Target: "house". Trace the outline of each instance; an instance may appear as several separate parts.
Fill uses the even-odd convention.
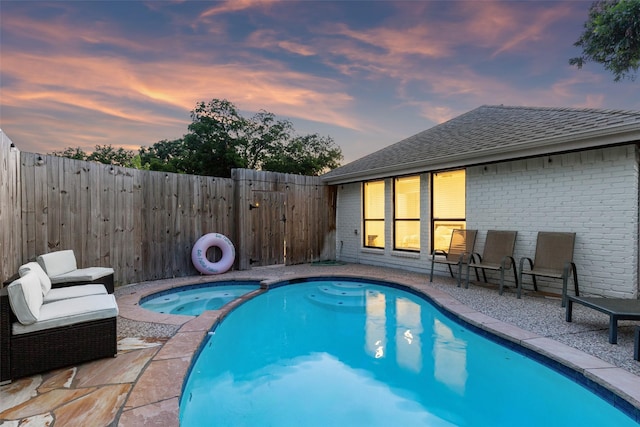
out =
[[[478,229],[475,252],[481,252],[487,229],[518,231],[514,258],[534,257],[537,231],[568,231],[576,233],[574,260],[577,266],[581,294],[638,299],[639,229],[639,174],[640,112],[590,109],[514,107],[501,105],[480,107],[329,172],[322,177],[324,182],[337,187],[336,258],[343,261],[399,268],[427,273],[431,265],[431,254],[434,249],[447,249],[452,228]],[[560,294],[560,281],[539,281],[541,290]],[[531,289],[530,275],[525,277],[524,290]],[[437,265],[438,274],[449,274],[445,267]]]

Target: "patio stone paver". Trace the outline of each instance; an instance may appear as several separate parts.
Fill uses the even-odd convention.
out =
[[[42,383],[42,379],[40,375],[36,375],[31,377],[21,379],[0,388],[2,392],[0,402],[0,420],[3,412],[12,407],[13,408],[29,400],[38,395],[37,389]]]
[[[37,415],[24,420],[3,421],[3,422],[0,426],[5,427],[48,427],[53,425],[54,421],[53,415],[49,413]]]
[[[521,344],[522,344],[522,341],[539,337],[539,335],[537,334],[500,321],[495,321],[493,322],[485,323],[486,328],[494,334],[500,337],[507,339],[512,339]]]
[[[551,356],[561,356],[567,365],[578,371],[584,371],[588,369],[603,368],[611,368],[615,366],[600,359],[585,353],[567,345],[545,337],[534,337],[523,341],[522,345],[544,355]]]
[[[76,387],[84,387],[99,386],[105,384],[113,384],[134,383],[146,365],[158,351],[159,347],[127,352],[123,354],[119,354],[116,358],[104,359],[84,364],[78,368],[78,372],[76,376]]]
[[[79,425],[86,426],[104,426],[108,425],[114,421],[119,410],[126,398],[131,388],[131,384],[116,384],[103,386],[80,398],[74,400],[57,408],[53,411],[57,424],[61,426]]]
[[[6,410],[0,414],[0,419],[4,419],[13,420],[26,418],[42,414],[76,399],[91,393],[97,388],[86,388],[84,389],[56,389],[37,396],[12,408]]]
[[[458,313],[462,319],[475,326],[482,327],[486,325],[494,324],[498,322],[496,319],[489,316],[480,312],[474,311],[470,311],[466,309]],[[447,308],[451,309],[454,308],[450,306]]]
[[[600,384],[606,384],[613,387],[617,391],[624,397],[633,401],[640,402],[640,377],[634,376],[629,376],[625,370],[615,367],[608,367],[606,368],[596,368],[587,370],[587,376],[593,380]]]
[[[39,386],[37,390],[39,394],[45,393],[52,390],[64,388],[69,389],[72,382],[76,375],[78,368],[72,367],[73,368],[64,369],[55,374],[45,381]]]
[[[190,365],[191,357],[192,356],[152,361],[147,367],[141,377],[140,377],[126,402],[125,408],[134,408],[163,401],[169,399],[178,398],[180,394],[182,386],[182,380],[185,376]]]
[[[195,331],[193,332],[179,332],[170,340],[163,347],[158,353],[154,359],[157,360],[183,358],[188,358],[190,359],[197,349],[205,336],[205,331]]]
[[[206,311],[201,315],[194,319],[184,324],[179,330],[179,332],[194,332],[201,331],[205,332],[210,331],[216,321],[220,318],[221,312],[220,310],[213,310],[211,311]]]
[[[179,398],[173,398],[167,400],[123,411],[119,421],[118,427],[133,427],[146,426],[169,427],[179,427]]]

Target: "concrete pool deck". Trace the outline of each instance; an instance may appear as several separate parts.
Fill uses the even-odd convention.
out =
[[[141,426],[145,425],[178,426],[179,397],[183,381],[195,352],[213,324],[231,309],[228,305],[222,310],[209,311],[198,317],[159,314],[140,308],[137,302],[144,296],[166,289],[188,284],[227,280],[260,280],[268,284],[301,277],[346,276],[385,280],[410,286],[426,294],[438,304],[471,324],[543,354],[576,370],[595,382],[615,392],[640,409],[640,363],[633,359],[633,327],[638,322],[620,321],[617,346],[608,343],[608,316],[581,306],[574,307],[573,323],[567,323],[559,299],[526,292],[521,300],[516,299],[514,292],[507,291],[500,297],[495,286],[472,284],[469,289],[457,288],[455,280],[436,276],[433,283],[428,283],[428,275],[401,270],[354,264],[336,265],[306,265],[255,268],[248,271],[233,271],[217,276],[196,276],[140,283],[116,288],[116,295],[120,311],[118,322],[118,357],[96,361],[18,380],[0,388],[0,427],[35,426]]]

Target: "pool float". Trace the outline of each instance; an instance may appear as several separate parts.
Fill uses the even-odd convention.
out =
[[[232,267],[235,259],[235,248],[231,241],[224,235],[217,233],[208,233],[199,238],[193,246],[191,256],[194,266],[201,274],[217,274],[224,273]],[[213,246],[218,247],[222,252],[222,256],[220,260],[214,263],[210,262],[207,258],[207,250]]]

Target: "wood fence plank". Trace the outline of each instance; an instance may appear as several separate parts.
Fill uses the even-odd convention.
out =
[[[42,218],[37,214],[35,202],[36,196],[36,192],[39,187],[36,183],[35,168],[35,155],[23,155],[21,162],[21,169],[22,185],[21,189],[22,199],[22,217],[21,226],[23,243],[22,252],[22,260],[29,261],[35,258],[36,251],[36,229],[37,225],[42,223]]]
[[[86,250],[85,262],[89,265],[97,266],[102,265],[102,250],[101,246],[102,228],[105,216],[108,218],[108,214],[103,214],[103,168],[95,164],[87,163],[87,180],[89,205],[84,209],[88,209],[89,214],[87,232],[86,242],[84,246]]]

